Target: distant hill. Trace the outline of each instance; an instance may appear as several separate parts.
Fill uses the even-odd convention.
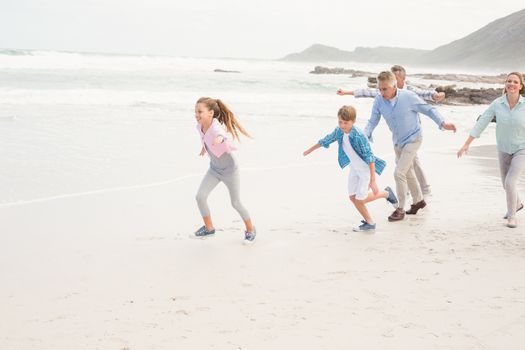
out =
[[[353,51],[345,51],[332,47],[319,44],[315,44],[299,53],[290,54],[280,59],[287,61],[304,61],[308,62],[331,61],[349,61],[386,62],[400,61],[405,62],[409,61],[411,62],[421,55],[428,53],[428,50],[422,50],[401,48],[389,47],[378,47],[374,48],[358,47]]]
[[[293,53],[281,58],[281,60],[290,61],[310,61],[314,62],[323,61],[347,61],[351,60],[352,53],[348,51],[344,51],[336,48],[323,45],[319,44],[314,44],[301,52],[297,53]]]
[[[394,63],[420,65],[469,67],[483,67],[510,70],[525,70],[525,9],[494,21],[473,33],[463,38],[437,48],[433,50],[421,50],[405,48],[383,47],[368,48],[364,47],[358,47],[353,51],[344,51],[336,48],[318,44],[313,45],[302,52],[290,54],[281,59],[288,61],[305,61],[312,62],[335,61],[347,61],[385,63]]]
[[[463,38],[439,47],[424,55],[420,59],[421,63],[437,65],[471,66],[513,69],[523,69],[525,66],[525,9],[492,22],[473,33]]]

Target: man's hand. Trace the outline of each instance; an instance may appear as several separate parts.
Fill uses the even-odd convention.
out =
[[[456,132],[456,128],[454,124],[445,122],[443,122],[442,127],[443,129],[451,131]]]
[[[437,92],[432,95],[434,101],[439,103],[445,99],[445,93],[443,92]]]

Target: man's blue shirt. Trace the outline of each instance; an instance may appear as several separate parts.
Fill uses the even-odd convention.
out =
[[[401,147],[412,142],[422,136],[422,131],[418,113],[424,114],[428,116],[440,127],[445,120],[437,110],[437,109],[425,102],[413,92],[406,90],[397,89],[396,95],[393,100],[388,100],[379,95],[375,97],[370,118],[364,132],[368,139],[372,141],[372,134],[382,115],[392,133],[394,145]]]

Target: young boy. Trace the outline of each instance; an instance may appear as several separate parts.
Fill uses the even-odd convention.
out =
[[[339,126],[330,134],[326,136],[313,146],[306,150],[303,154],[304,156],[321,147],[328,148],[330,144],[336,141],[338,142],[338,161],[341,169],[350,164],[350,170],[348,184],[349,195],[350,199],[363,218],[362,224],[352,230],[357,232],[362,231],[375,231],[376,225],[366,207],[366,203],[373,201],[380,198],[384,198],[396,208],[398,202],[394,193],[390,187],[386,187],[384,191],[379,191],[375,179],[376,172],[379,176],[386,165],[386,162],[374,156],[371,150],[368,140],[362,132],[354,125],[356,118],[356,111],[354,107],[350,106],[342,106],[338,112],[338,122]]]

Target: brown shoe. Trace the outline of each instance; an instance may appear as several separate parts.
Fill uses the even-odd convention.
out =
[[[389,221],[398,221],[403,220],[405,216],[405,212],[403,209],[399,208],[397,208],[388,218]]]
[[[412,204],[410,209],[406,211],[406,214],[410,215],[414,215],[417,214],[418,210],[423,208],[426,206],[426,202],[423,200],[420,201],[420,202],[413,204]]]

